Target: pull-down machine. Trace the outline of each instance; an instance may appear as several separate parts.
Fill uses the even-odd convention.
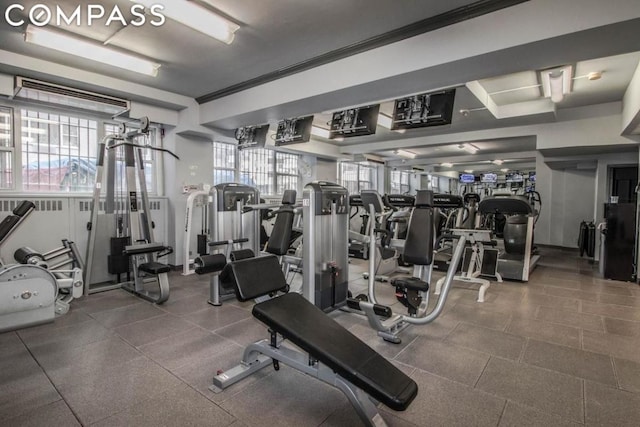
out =
[[[147,145],[140,145],[135,142],[137,138],[149,136],[149,121],[146,117],[140,120],[140,128],[128,131],[125,124],[121,124],[117,135],[107,135],[99,146],[96,179],[93,195],[90,221],[87,225],[89,236],[87,251],[87,267],[85,271],[85,295],[120,287],[154,303],[161,304],[169,298],[168,265],[158,262],[157,258],[170,254],[173,250],[162,243],[155,242],[145,175],[143,149],[149,149],[168,153],[178,158],[168,150]],[[106,165],[106,197],[104,203],[104,214],[100,208],[104,169]],[[98,284],[105,275],[109,278],[117,277],[116,283]],[[124,281],[119,280],[122,274],[126,274],[128,279]],[[133,280],[130,279],[131,266],[133,270]],[[97,253],[111,255],[97,257]],[[124,181],[118,180],[120,174]]]

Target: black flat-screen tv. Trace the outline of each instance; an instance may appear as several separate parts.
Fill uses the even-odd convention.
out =
[[[459,182],[465,184],[471,184],[475,182],[475,175],[467,173],[460,173],[459,176]]]
[[[334,112],[330,124],[329,135],[329,139],[333,139],[343,137],[361,136],[375,134],[378,118],[380,104],[373,105],[355,108]]]
[[[498,177],[496,173],[484,173],[480,175],[480,179],[481,183],[497,183]]]
[[[278,124],[275,139],[275,145],[279,146],[298,143],[308,142],[310,139],[312,124],[314,116],[308,116],[304,117],[281,120]]]
[[[446,90],[430,93],[426,93],[395,100],[394,111],[392,118],[391,130],[397,130],[446,125],[451,123],[455,96],[455,89]]]
[[[518,172],[510,172],[506,174],[506,182],[509,183],[520,183],[524,181],[524,178],[522,173]]]
[[[238,142],[238,150],[253,148],[264,148],[269,127],[268,123],[264,125],[256,126],[247,126],[236,129],[235,136]]]

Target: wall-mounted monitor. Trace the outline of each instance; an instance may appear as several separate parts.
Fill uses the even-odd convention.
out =
[[[446,125],[451,123],[455,96],[455,89],[422,94],[395,100],[394,110],[391,129],[396,130],[418,128],[424,127]]]
[[[481,183],[497,183],[498,177],[496,173],[484,173],[480,175],[480,179]]]
[[[518,172],[510,172],[506,174],[506,182],[509,183],[520,183],[524,181],[524,178],[522,173]]]
[[[238,141],[238,150],[253,148],[264,148],[269,127],[268,123],[264,125],[256,126],[247,126],[236,129],[235,137]]]
[[[305,117],[281,120],[278,124],[275,139],[275,145],[279,146],[298,143],[308,142],[310,138],[313,119],[313,116],[307,116]]]
[[[459,182],[463,184],[473,184],[475,181],[475,175],[467,173],[460,173],[459,176]]]
[[[536,172],[529,172],[528,179],[531,182],[536,182]]]
[[[368,135],[375,134],[377,124],[379,109],[379,104],[374,105],[350,109],[334,112],[330,124],[329,139],[333,139],[341,137],[347,137]]]

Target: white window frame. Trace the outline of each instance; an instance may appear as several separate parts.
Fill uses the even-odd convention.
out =
[[[300,160],[300,155],[288,153],[265,148],[259,148],[240,150],[237,149],[237,143],[220,141],[214,141],[212,145],[213,165],[212,179],[216,175],[216,171],[227,171],[232,172],[234,178],[233,182],[245,183],[243,177],[249,177],[254,182],[256,187],[260,189],[261,196],[279,196],[278,191],[278,179],[284,177],[290,179],[295,179],[295,190],[299,192],[300,182],[300,177],[299,172],[294,173],[286,173],[278,169],[278,157],[291,160],[295,159],[297,168],[297,164]],[[216,161],[215,156],[219,153],[221,149],[228,150],[234,150],[234,159],[232,167],[224,167],[216,166]],[[242,156],[258,158],[264,167],[258,171],[243,164]],[[256,181],[256,173],[268,176],[267,192],[264,191],[265,184]],[[222,183],[214,181],[214,185]],[[249,164],[255,163],[251,160]]]
[[[389,193],[394,194],[407,194],[411,192],[411,174],[409,171],[395,170],[390,170],[389,175]]]
[[[339,162],[339,181],[341,185],[349,190],[351,186],[345,181],[344,172],[344,166],[348,165],[352,166],[356,166],[356,174],[357,180],[353,180],[349,182],[356,182],[356,194],[359,194],[363,190],[371,189],[374,190],[378,190],[378,166],[367,162]],[[370,180],[362,179],[362,172],[365,170],[369,170],[370,176],[374,179]]]

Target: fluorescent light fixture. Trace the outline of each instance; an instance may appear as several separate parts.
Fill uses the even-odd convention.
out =
[[[464,172],[470,174],[474,172],[473,170],[464,170]]]
[[[562,101],[565,95],[571,93],[572,75],[572,66],[567,66],[559,68],[541,71],[541,78],[544,96],[550,98],[552,102],[557,103]]]
[[[234,39],[235,33],[240,27],[236,24],[231,22],[208,9],[200,6],[192,1],[178,1],[174,0],[159,2],[156,0],[132,0],[133,2],[143,5],[147,8],[160,3],[165,7],[160,12],[167,17],[206,35],[217,39],[227,44],[231,44]]]
[[[311,130],[311,134],[317,136],[327,139],[329,139],[330,135],[330,133],[328,129],[321,128],[316,126],[312,126]]]
[[[416,157],[416,154],[412,152],[404,150],[398,149],[393,151],[394,154],[403,157],[413,159]]]
[[[508,168],[499,169],[501,170],[501,172],[505,173],[509,171],[509,170]]]
[[[462,149],[470,153],[471,154],[476,154],[479,150],[480,149],[472,144],[466,143],[464,144],[462,144],[458,145],[458,148]]]
[[[28,25],[25,34],[25,41],[47,48],[78,56],[84,58],[143,74],[155,77],[161,64],[159,64],[124,53],[104,46],[98,43],[88,41],[56,31],[52,31],[46,28]]]
[[[452,163],[444,162],[446,163],[441,163],[440,165],[441,167],[445,167],[449,168],[453,167],[453,164]]]
[[[504,162],[504,160],[503,160],[495,159],[497,160],[493,160],[492,163],[496,165],[502,165]]]

